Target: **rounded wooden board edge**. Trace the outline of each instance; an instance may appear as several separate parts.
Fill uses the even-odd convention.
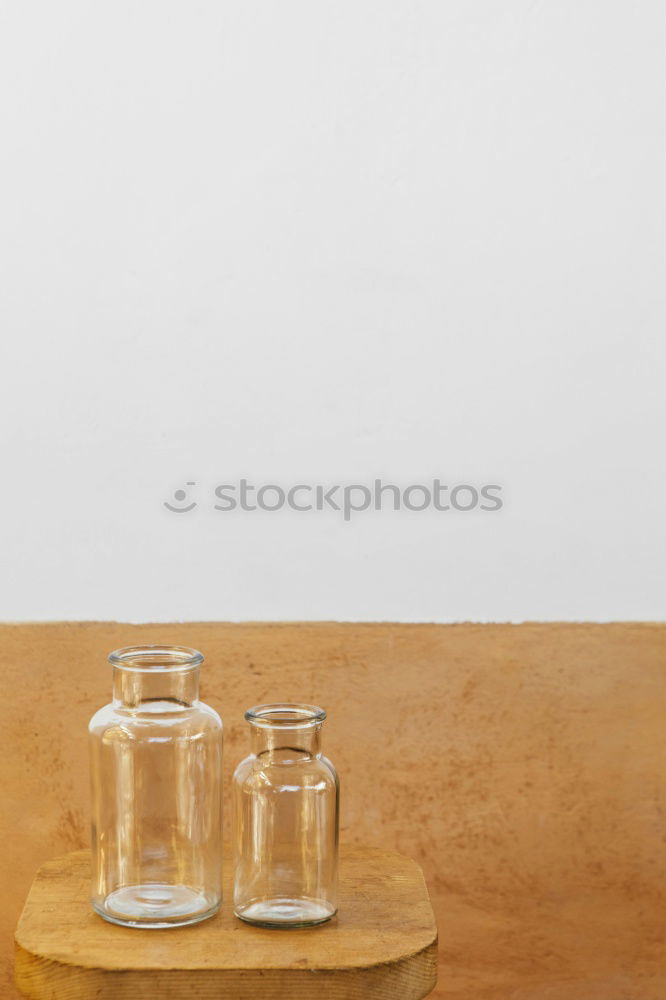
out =
[[[108,1000],[209,1000],[257,1000],[257,971],[239,970],[105,970],[65,964],[33,955],[16,943],[15,983],[21,994],[30,1000]],[[263,1000],[292,1000],[296,994],[302,1000],[422,1000],[433,991],[437,981],[437,938],[430,945],[418,952],[395,962],[353,969],[316,971],[308,970],[264,970],[261,976],[261,993]]]

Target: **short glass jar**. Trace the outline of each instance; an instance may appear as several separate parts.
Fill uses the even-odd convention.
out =
[[[327,713],[315,706],[285,703],[257,706],[244,713],[251,730],[252,753],[237,766],[233,779],[234,833],[234,913],[248,923],[271,927],[303,927],[324,923],[336,913],[339,809],[339,783],[333,764],[320,753],[321,729]]]
[[[112,923],[141,927],[166,927],[195,923],[216,913],[221,901],[222,823],[221,784],[222,748],[222,722],[215,711],[199,701],[199,669],[204,657],[198,651],[184,647],[138,646],[115,651],[108,657],[113,667],[113,701],[94,714],[89,726],[92,804],[92,908]]]

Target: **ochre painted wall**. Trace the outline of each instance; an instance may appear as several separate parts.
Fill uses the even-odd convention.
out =
[[[4,957],[2,996],[12,997],[12,932],[33,873],[45,858],[88,844],[87,720],[110,696],[110,670],[104,657],[114,647],[141,642],[193,644],[205,653],[201,695],[222,713],[226,726],[226,781],[248,744],[242,712],[249,704],[280,699],[315,701],[328,709],[324,746],[339,768],[342,785],[342,838],[390,847],[417,858],[426,873],[440,929],[440,984],[432,996],[454,1000],[662,1000],[666,995],[666,624],[407,625],[395,624],[192,624],[135,626],[110,623],[0,625],[3,689],[1,777],[4,802],[0,814],[2,900],[0,918]]]

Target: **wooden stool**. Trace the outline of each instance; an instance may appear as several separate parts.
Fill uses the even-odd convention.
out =
[[[222,997],[237,1000],[414,1000],[428,996],[437,981],[437,933],[425,883],[418,864],[398,854],[370,848],[349,848],[341,853],[339,913],[330,923],[306,930],[267,930],[246,925],[232,916],[229,879],[221,912],[197,926],[159,930],[142,930],[111,925],[92,912],[89,903],[90,864],[88,851],[73,852],[43,865],[33,883],[16,931],[16,982],[23,995],[38,1000],[215,1000]]]

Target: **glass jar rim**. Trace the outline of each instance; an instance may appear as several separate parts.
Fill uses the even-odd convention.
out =
[[[195,649],[183,646],[157,645],[137,645],[117,649],[109,654],[108,660],[112,665],[129,671],[142,672],[172,672],[192,669],[199,666],[204,660],[202,653]]]
[[[277,703],[258,705],[247,710],[244,715],[245,720],[252,725],[263,728],[298,729],[313,727],[321,724],[326,718],[326,711],[318,706],[308,704],[283,702]]]

